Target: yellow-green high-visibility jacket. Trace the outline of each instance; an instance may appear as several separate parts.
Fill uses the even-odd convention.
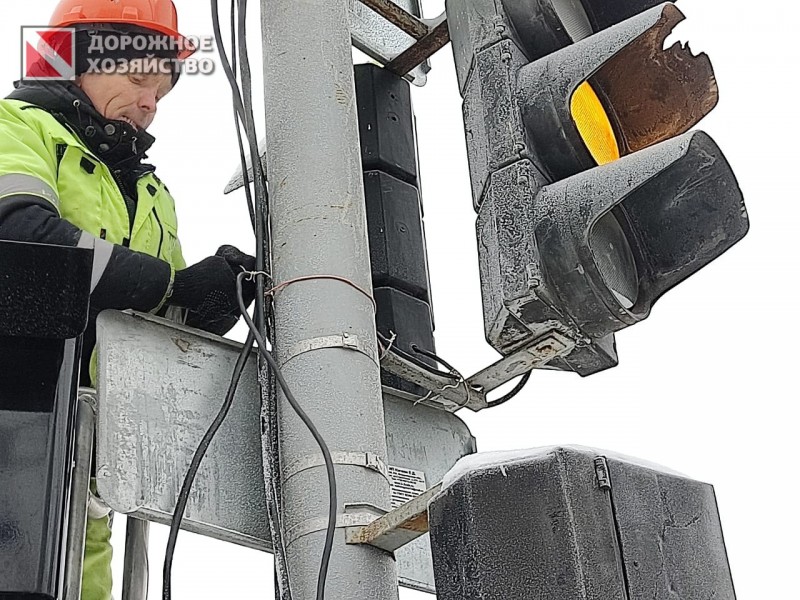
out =
[[[115,173],[98,157],[69,126],[62,124],[54,115],[37,105],[20,100],[4,99],[0,101],[0,239],[68,245],[94,248],[91,317],[106,308],[157,311],[169,296],[175,271],[186,267],[178,237],[174,199],[151,168],[133,160],[127,174],[136,177],[135,213],[132,222],[121,182],[122,169]],[[93,384],[95,376],[95,355],[89,360],[95,337],[94,323],[90,322],[85,338],[82,373],[83,384]],[[35,213],[35,222],[25,221],[21,209],[26,215]]]
[[[37,196],[50,203],[62,218],[95,237],[162,259],[176,269],[183,269],[185,265],[177,235],[177,223],[174,201],[165,185],[151,171],[142,175],[137,184],[138,199],[135,219],[131,229],[126,205],[119,187],[108,167],[84,145],[80,139],[45,110],[25,102],[0,99],[0,207],[5,197],[23,194]]]

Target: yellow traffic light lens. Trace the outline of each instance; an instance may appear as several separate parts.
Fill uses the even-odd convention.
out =
[[[606,164],[620,158],[619,147],[610,120],[595,91],[588,82],[584,82],[576,90],[571,99],[571,114],[579,132],[591,155],[598,165]]]

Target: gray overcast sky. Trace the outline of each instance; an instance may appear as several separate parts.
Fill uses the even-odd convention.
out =
[[[797,479],[794,473],[797,388],[796,245],[800,198],[794,184],[797,158],[797,9],[794,3],[683,0],[677,4],[689,19],[676,31],[712,57],[720,89],[721,103],[699,126],[719,143],[739,178],[751,217],[751,232],[742,243],[660,301],[649,320],[618,335],[620,367],[586,379],[568,373],[538,372],[518,399],[494,411],[462,415],[478,439],[479,450],[513,449],[572,442],[610,449],[663,464],[715,485],[736,586],[741,598],[795,598],[796,538]],[[429,86],[412,91],[418,123],[426,226],[439,353],[465,373],[473,373],[498,357],[484,341],[473,213],[458,93],[449,46],[434,57]],[[214,252],[221,243],[233,243],[250,252],[254,248],[242,192],[223,197],[221,191],[238,163],[229,93],[220,67],[213,76],[187,76],[162,103],[151,131],[158,139],[150,157],[177,200],[181,238],[190,264]],[[270,557],[182,532],[176,551],[174,598],[272,598]],[[19,26],[46,24],[55,1],[4,2],[0,22],[3,56],[0,75],[9,89],[19,74]],[[182,32],[211,35],[209,2],[177,0]],[[160,575],[166,529],[153,527],[151,598],[160,597]],[[120,518],[116,530],[116,575],[120,574],[124,528]],[[251,18],[251,57],[259,55],[258,18]],[[423,2],[427,17],[442,12],[443,1]],[[420,594],[403,591],[400,598],[422,598]]]

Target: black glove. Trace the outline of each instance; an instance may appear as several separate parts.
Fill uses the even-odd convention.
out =
[[[236,290],[236,275],[243,269],[252,270],[255,260],[231,246],[223,246],[218,250],[217,254],[185,269],[176,272],[171,296],[167,303],[188,309],[186,324],[219,335],[224,335],[235,325],[240,314]],[[254,295],[254,284],[243,282],[243,295],[246,303],[252,302]]]
[[[216,255],[224,258],[236,275],[243,271],[252,272],[256,270],[256,261],[254,257],[242,252],[236,247],[229,245],[224,245],[218,249]],[[247,279],[242,280],[242,294],[245,306],[249,307],[255,299],[256,289],[255,282]]]

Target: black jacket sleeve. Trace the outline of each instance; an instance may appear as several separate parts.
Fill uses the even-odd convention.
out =
[[[71,246],[91,247],[94,251],[91,303],[91,312],[95,314],[104,309],[132,309],[144,312],[154,309],[162,303],[170,286],[172,274],[170,266],[164,261],[119,245],[114,245],[86,233],[59,216],[52,205],[45,200],[31,195],[22,194],[3,198],[0,202],[0,239],[15,241]]]

